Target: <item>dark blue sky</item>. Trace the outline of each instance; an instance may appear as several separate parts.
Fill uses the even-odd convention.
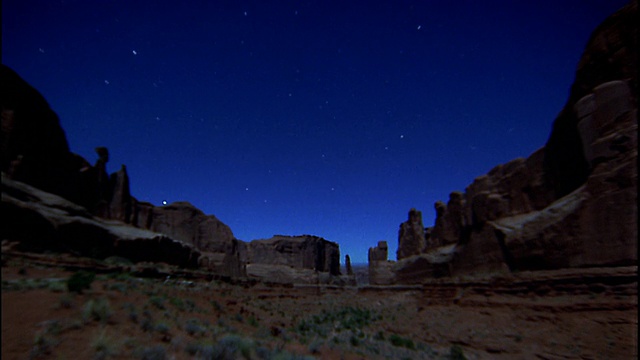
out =
[[[116,171],[122,163],[127,165],[134,197],[157,204],[186,200],[229,225],[237,238],[247,241],[279,234],[314,234],[339,243],[342,255],[349,254],[354,262],[366,262],[367,248],[383,238],[390,243],[390,258],[395,259],[398,227],[412,207],[422,210],[426,227],[434,224],[433,202],[447,199],[450,191],[463,190],[476,177],[515,157],[525,157],[545,144],[554,118],[565,103],[581,53],[591,32],[604,19],[627,2],[614,0],[490,1],[246,1],[4,0],[2,19],[2,62],[16,71],[43,94],[60,117],[72,150],[95,163],[94,147],[107,146],[112,154],[107,170]]]

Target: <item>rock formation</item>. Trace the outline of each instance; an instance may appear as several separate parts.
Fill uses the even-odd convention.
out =
[[[340,275],[340,264],[339,247],[337,243],[331,242],[316,236],[307,235],[297,236],[291,236],[278,235],[266,240],[256,240],[249,243],[247,249],[247,262],[252,263],[275,264],[309,269],[320,272],[327,272],[333,275]]]
[[[76,191],[80,186],[80,169],[88,165],[84,159],[70,152],[66,137],[59,123],[58,117],[51,109],[42,95],[23,80],[13,71],[4,65],[0,65],[0,105],[2,109],[2,119],[0,137],[2,146],[1,169],[8,177],[28,184],[76,202],[80,200],[79,195]]]
[[[379,241],[377,246],[369,249],[368,253],[369,273],[369,283],[373,285],[388,285],[394,283],[395,279],[395,276],[392,270],[393,263],[388,261],[388,246],[386,241]]]
[[[247,264],[251,264],[255,277],[257,272],[272,273],[277,265],[287,267],[286,276],[279,276],[285,281],[317,283],[321,277],[328,283],[340,275],[339,245],[314,236],[289,237],[277,236],[271,239],[247,244],[235,238],[230,228],[212,215],[207,215],[186,201],[158,207],[135,199],[130,192],[129,178],[125,166],[109,176],[106,167],[109,160],[109,150],[105,147],[96,148],[98,159],[93,167],[83,158],[70,152],[64,132],[60,126],[58,118],[40,94],[6,66],[2,65],[1,72],[2,131],[3,213],[15,221],[3,231],[3,239],[24,240],[31,247],[40,240],[42,250],[58,247],[84,255],[101,257],[117,254],[135,261],[160,261],[187,266],[197,265],[221,275],[236,277],[247,276]],[[38,192],[37,198],[45,203],[38,205],[29,191],[15,190],[28,184],[47,192]],[[57,200],[50,204],[45,201],[58,195],[70,201]],[[55,207],[64,208],[63,213],[56,215]],[[175,260],[168,259],[171,253],[175,249]],[[9,193],[23,194],[15,199]]]
[[[198,265],[199,252],[191,246],[161,234],[128,226],[120,222],[106,220],[93,216],[84,208],[61,197],[20,182],[11,180],[2,173],[2,201],[0,205],[0,213],[4,221],[0,236],[4,239],[19,241],[19,249],[25,251],[39,251],[48,250],[67,251],[84,256],[102,259],[112,256],[125,257],[133,261],[162,262],[183,267],[194,268]]]
[[[349,255],[345,255],[345,264],[346,274],[350,276],[354,275]]]
[[[419,254],[426,248],[425,229],[423,225],[421,212],[415,209],[411,209],[409,213],[409,217],[407,221],[401,224],[399,229],[397,257],[399,260],[410,256]]]
[[[554,122],[552,132],[546,145],[525,159],[520,158],[494,168],[487,174],[477,178],[464,191],[451,193],[448,204],[437,202],[435,227],[427,229],[425,247],[421,249],[418,214],[413,208],[408,221],[402,224],[399,236],[398,263],[393,267],[399,283],[420,283],[424,278],[464,274],[492,274],[518,271],[603,266],[633,265],[637,263],[637,35],[637,4],[632,2],[606,20],[594,31],[581,58],[568,101]]]

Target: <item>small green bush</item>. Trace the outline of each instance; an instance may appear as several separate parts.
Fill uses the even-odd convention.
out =
[[[92,340],[91,345],[96,353],[96,358],[100,359],[104,359],[111,356],[114,356],[118,354],[118,344],[110,337],[106,335],[106,330],[102,330],[101,333]]]
[[[465,360],[467,359],[462,348],[458,345],[456,344],[451,346],[449,356],[451,360]]]
[[[138,358],[144,360],[163,360],[167,358],[166,349],[163,345],[156,345],[154,346],[146,347],[136,350],[134,354]]]
[[[400,347],[405,347],[409,349],[414,350],[415,346],[414,342],[410,339],[406,338],[404,338],[396,334],[392,334],[389,338],[389,340],[393,346]]]
[[[164,305],[165,299],[163,297],[157,296],[151,296],[148,301],[157,308],[161,310],[165,310],[166,309],[165,304]]]
[[[90,289],[91,285],[95,278],[95,273],[91,272],[79,271],[70,276],[70,277],[67,281],[67,288],[69,292],[73,292],[80,293],[85,289]]]
[[[110,318],[113,313],[110,307],[109,301],[105,298],[100,298],[95,300],[93,299],[89,300],[83,307],[82,316],[85,321],[96,320],[104,323]]]

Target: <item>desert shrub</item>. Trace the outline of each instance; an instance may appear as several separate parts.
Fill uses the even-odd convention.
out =
[[[104,259],[104,263],[108,264],[109,265],[116,265],[127,266],[134,265],[132,261],[126,258],[117,256],[111,256]]]
[[[34,338],[33,347],[31,348],[30,355],[31,358],[36,358],[51,354],[52,349],[59,343],[52,336],[45,331],[37,333]]]
[[[73,292],[80,293],[85,289],[90,289],[91,285],[95,278],[95,273],[91,272],[79,271],[69,277],[67,281],[67,287],[69,292]]]
[[[458,345],[456,344],[451,346],[449,356],[451,360],[465,360],[467,359],[462,348]]]
[[[195,302],[190,299],[185,299],[184,302],[185,309],[190,312],[196,310],[196,306]]]
[[[222,357],[216,357],[216,349],[214,344],[209,342],[204,342],[202,343],[190,343],[185,347],[185,351],[191,356],[198,359],[218,359]]]
[[[169,301],[170,305],[171,304],[179,310],[183,311],[184,309],[185,311],[185,305],[182,299],[178,298],[170,298]]]
[[[62,281],[50,281],[48,285],[49,290],[50,290],[57,293],[64,292],[66,288],[65,283]]]
[[[165,300],[163,297],[157,296],[151,296],[148,301],[154,306],[159,309],[161,310],[165,310],[165,303],[164,305]]]
[[[312,341],[308,347],[309,352],[313,353],[311,354],[316,354],[320,353],[320,348],[323,346],[324,342],[323,340],[319,339],[314,339],[316,340]]]
[[[73,305],[73,298],[71,294],[62,294],[59,299],[59,307],[61,308],[68,309],[72,307]]]
[[[110,337],[106,335],[106,330],[103,329],[98,336],[95,337],[91,342],[91,346],[94,350],[97,359],[104,359],[118,354],[118,344]]]
[[[389,338],[389,340],[393,346],[400,347],[405,347],[409,349],[415,349],[415,345],[413,341],[411,339],[405,338],[404,338],[396,334],[392,334]]]
[[[170,329],[169,325],[163,322],[160,322],[155,325],[155,331],[156,331],[164,335],[168,334],[170,330]]]
[[[117,282],[115,283],[111,283],[106,286],[106,290],[112,290],[117,291],[121,293],[126,293],[128,289],[127,285],[125,283]]]
[[[212,306],[216,312],[221,313],[222,311],[222,306],[216,300],[212,300],[211,303]]]
[[[135,323],[139,322],[138,321],[138,312],[134,304],[132,303],[127,302],[122,305],[122,309],[126,311],[129,319],[130,320]]]
[[[253,316],[254,315],[250,316],[248,320],[248,324],[254,327],[258,327],[259,325],[258,320]]]
[[[234,317],[234,319],[238,322],[242,323],[244,320],[243,316],[239,313],[237,313]]]
[[[105,298],[100,298],[95,300],[91,299],[85,303],[83,308],[82,315],[84,321],[96,320],[104,323],[110,318],[113,313],[110,307],[109,301]]]
[[[148,332],[153,330],[154,328],[154,324],[152,319],[147,317],[144,317],[140,322],[140,327],[144,332]]]
[[[195,336],[203,334],[207,331],[206,330],[203,326],[202,327],[198,319],[190,319],[186,322],[184,330],[190,335]]]
[[[358,338],[356,336],[352,335],[350,338],[350,344],[355,347],[359,346],[360,342]]]
[[[164,360],[167,356],[165,347],[161,345],[156,345],[154,346],[146,347],[136,350],[133,354],[138,358],[144,360]]]

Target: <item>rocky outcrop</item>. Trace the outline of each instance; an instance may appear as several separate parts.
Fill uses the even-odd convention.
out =
[[[386,241],[379,241],[377,246],[369,249],[368,253],[369,275],[369,283],[372,285],[387,285],[395,283],[395,273],[392,271],[393,263],[388,260],[388,245]]]
[[[338,244],[315,236],[308,235],[294,236],[277,235],[269,239],[263,240],[254,240],[247,244],[246,249],[246,262],[249,264],[280,265],[302,269],[307,269],[319,272],[326,272],[332,275],[340,275],[340,257]]]
[[[351,263],[350,257],[349,255],[345,255],[345,264],[346,274],[350,276],[354,275],[354,274]]]
[[[3,188],[6,179],[8,193],[20,193],[22,197],[3,196],[3,213],[11,214],[6,218],[16,220],[4,233],[7,239],[25,240],[30,247],[40,244],[47,249],[55,246],[85,255],[101,257],[114,253],[135,261],[162,261],[190,266],[198,265],[220,275],[235,277],[247,277],[247,265],[251,265],[254,276],[270,278],[278,266],[287,268],[279,278],[292,282],[304,279],[312,282],[350,283],[350,279],[335,280],[340,276],[340,258],[338,244],[308,235],[296,237],[278,236],[271,239],[247,244],[235,238],[230,228],[212,215],[207,215],[186,201],[158,207],[135,199],[131,194],[128,174],[124,165],[115,173],[108,175],[109,150],[105,147],[95,148],[98,158],[93,166],[83,158],[70,152],[65,135],[57,116],[38,92],[7,67],[2,64],[0,83],[2,114],[2,158]],[[21,181],[44,191],[34,198],[14,189]],[[55,205],[52,210],[46,200],[57,195],[61,196],[71,202],[54,201]],[[168,259],[171,253],[174,248],[176,259]],[[58,208],[64,208],[63,213],[57,214]],[[46,201],[39,206],[36,200]]]
[[[423,225],[421,212],[415,209],[411,209],[408,216],[408,220],[400,225],[398,240],[398,245],[397,256],[398,260],[414,255],[420,254],[426,247],[425,229]]]
[[[393,267],[399,283],[415,283],[429,277],[468,274],[496,274],[518,271],[603,266],[633,265],[637,262],[637,27],[637,5],[635,1],[610,17],[591,36],[578,67],[578,71],[567,103],[554,123],[550,138],[545,146],[525,159],[520,158],[496,167],[470,184],[464,193],[454,191],[446,205],[441,202],[436,203],[436,219],[434,227],[427,230],[426,245],[421,251],[417,211],[412,209],[409,221],[402,224],[399,238],[398,263]]]
[[[61,197],[20,182],[11,180],[2,173],[2,201],[0,205],[0,212],[3,219],[0,236],[4,239],[19,242],[19,249],[25,251],[67,251],[80,255],[102,259],[113,256],[125,257],[135,262],[162,262],[183,267],[194,268],[198,265],[199,252],[191,246],[162,234],[132,227],[117,221],[110,221],[93,216],[84,208]]]
[[[80,170],[89,165],[84,159],[70,152],[65,134],[60,125],[58,117],[41,94],[22,79],[13,71],[4,65],[0,65],[0,106],[2,110],[2,118],[0,136],[2,149],[1,156],[1,169],[9,178],[17,180],[77,202],[81,200],[80,195],[77,191],[80,187]]]
[[[314,284],[336,284],[345,285],[356,281],[348,276],[341,276],[340,269],[340,256],[338,244],[318,237],[309,235],[292,236],[277,235],[269,239],[263,240],[255,240],[248,243],[243,243],[240,247],[240,259],[246,262],[246,275],[251,278],[261,279],[268,282]]]

